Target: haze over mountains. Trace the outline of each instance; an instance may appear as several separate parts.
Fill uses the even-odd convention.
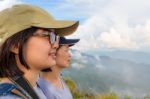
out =
[[[104,56],[108,56],[114,58],[126,60],[132,61],[138,63],[150,64],[150,60],[149,62],[150,57],[150,53],[143,52],[133,51],[125,51],[118,50],[114,51],[102,51],[96,52],[96,51],[93,53],[89,53],[91,54],[95,54],[93,55],[97,54],[101,56],[104,55]]]
[[[86,53],[82,53],[76,50],[71,50],[72,55],[72,59],[70,68],[68,70],[64,70],[63,74],[69,77],[75,81],[78,87],[79,88],[85,90],[102,93],[107,92],[114,92],[119,93],[120,96],[127,95],[135,97],[142,97],[148,95],[150,95],[150,89],[149,85],[150,81],[149,72],[150,74],[150,65],[148,60],[150,57],[150,55],[145,53],[131,52],[125,51],[127,52],[122,51],[110,52],[101,52],[96,54],[90,55]]]

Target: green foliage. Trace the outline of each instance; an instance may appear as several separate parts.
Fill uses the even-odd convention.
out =
[[[100,95],[96,98],[98,99],[119,99],[117,95],[116,94],[112,92],[112,93]]]
[[[96,95],[90,92],[84,92],[86,91],[83,92],[77,89],[76,85],[71,79],[67,78],[64,79],[70,90],[73,96],[73,99],[96,99]]]
[[[76,90],[77,90],[76,87],[75,83],[73,82],[74,81],[68,78],[64,78],[65,82],[68,86],[71,91],[72,92]]]
[[[74,81],[69,78],[64,78],[64,79],[70,90],[73,96],[73,99],[120,99],[118,95],[116,93],[112,92],[106,94],[106,93],[102,94],[100,93],[96,93],[95,91],[95,93],[88,90],[89,91],[84,91],[86,90],[82,91],[78,89],[77,88],[77,87]],[[130,97],[131,96],[125,95],[123,99],[134,99]],[[150,99],[150,96],[146,96],[142,99]],[[133,98],[136,99],[140,99],[138,98]]]
[[[125,95],[124,99],[131,99],[130,96]]]
[[[150,96],[145,96],[144,99],[150,99]]]

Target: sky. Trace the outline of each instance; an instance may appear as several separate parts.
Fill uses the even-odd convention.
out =
[[[135,51],[150,52],[150,12],[149,14],[150,8],[150,1],[148,0],[0,0],[0,10],[4,9],[5,8],[10,7],[15,4],[25,3],[30,4],[36,5],[46,10],[51,14],[57,19],[68,20],[79,20],[80,22],[79,28],[77,30],[73,35],[69,36],[69,38],[80,38],[80,42],[73,47],[75,48],[82,51],[93,50],[97,51],[100,50],[126,50]]]

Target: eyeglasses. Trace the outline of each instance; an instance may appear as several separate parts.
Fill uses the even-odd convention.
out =
[[[45,31],[41,33],[36,33],[33,35],[38,35],[42,36],[46,37],[44,36],[49,37],[50,43],[53,44],[56,42],[59,42],[59,36],[55,36],[57,35],[53,32],[55,31]]]

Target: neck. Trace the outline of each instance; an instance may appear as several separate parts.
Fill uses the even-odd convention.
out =
[[[32,87],[36,86],[36,82],[39,75],[39,72],[35,70],[29,70],[31,69],[24,71],[24,76],[27,80],[28,82],[29,80],[29,84],[30,83]]]
[[[50,83],[54,86],[59,89],[62,89],[63,87],[62,83],[60,79],[60,73],[61,69],[57,66],[55,66],[51,68],[53,70],[50,72],[42,72],[41,77]]]
[[[36,84],[37,78],[39,75],[39,70],[35,69],[37,68],[31,68],[35,66],[31,66],[30,69],[25,68],[20,62],[18,56],[18,55],[15,56],[17,64],[19,69],[24,72],[24,75],[23,75],[25,78],[31,85],[33,88]]]
[[[51,70],[53,71],[47,72],[42,72],[41,76],[45,79],[49,81],[51,80],[51,81],[59,79],[60,75],[60,73],[61,69],[59,68],[57,67],[59,66],[53,66],[55,67],[51,67]]]

